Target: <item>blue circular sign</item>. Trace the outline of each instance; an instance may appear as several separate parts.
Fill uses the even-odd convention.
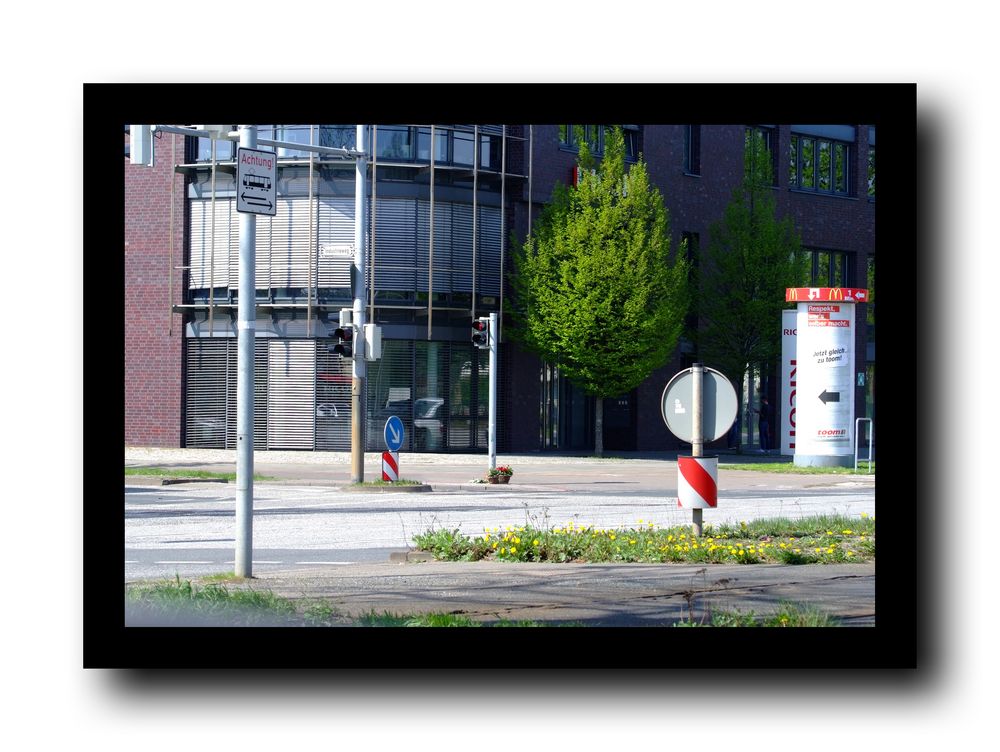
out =
[[[402,445],[404,438],[404,429],[402,421],[398,416],[390,416],[387,420],[384,429],[384,438],[388,451],[394,452],[399,450]]]

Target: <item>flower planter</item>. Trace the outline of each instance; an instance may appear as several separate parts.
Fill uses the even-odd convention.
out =
[[[498,475],[497,478],[497,482],[501,484],[505,484],[509,483],[511,476],[509,475]]]
[[[500,476],[487,476],[486,481],[491,484],[496,484],[500,482],[499,477]]]

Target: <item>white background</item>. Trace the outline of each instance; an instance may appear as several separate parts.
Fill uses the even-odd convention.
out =
[[[7,497],[1,570],[6,576],[23,566],[31,538],[43,532],[60,544],[51,557],[5,578],[3,658],[5,738],[29,748],[43,741],[113,750],[239,749],[439,747],[602,749],[648,740],[663,748],[685,744],[843,749],[958,747],[994,731],[997,658],[994,535],[998,529],[996,491],[986,474],[996,439],[997,389],[982,343],[993,342],[995,316],[983,310],[996,299],[997,27],[983,3],[769,3],[550,4],[514,0],[501,4],[380,2],[380,17],[406,19],[372,28],[372,6],[299,4],[295,15],[332,13],[324,22],[291,23],[310,43],[285,47],[285,57],[237,55],[237,40],[273,34],[283,6],[259,2],[206,6],[178,3],[11,4],[5,16],[3,143],[12,157],[2,186],[8,233],[5,243],[7,341],[19,364],[58,362],[59,368],[6,369],[4,391],[21,396],[4,404],[3,465],[62,477],[43,531]],[[922,346],[934,349],[941,381],[936,400],[921,406],[921,422],[932,430],[948,493],[933,493],[950,511],[933,535],[935,569],[936,669],[895,687],[872,683],[861,671],[852,690],[789,674],[779,681],[760,676],[763,691],[727,675],[708,689],[685,693],[681,676],[669,688],[617,679],[615,689],[558,696],[492,691],[487,670],[457,681],[449,696],[387,686],[349,694],[306,689],[245,698],[201,692],[127,695],[105,671],[82,671],[82,270],[85,263],[119,263],[114,247],[82,249],[82,82],[286,81],[731,82],[917,82],[920,120],[937,137],[937,183],[929,188],[939,222],[931,255],[938,329],[922,333]],[[48,254],[55,283],[32,283],[37,253]],[[898,249],[898,264],[912,263],[911,249]],[[45,247],[37,247],[38,227],[46,228]],[[39,327],[61,336],[39,338]]]

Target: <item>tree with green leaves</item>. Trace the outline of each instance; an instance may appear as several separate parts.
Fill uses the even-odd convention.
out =
[[[772,362],[781,356],[781,311],[785,306],[785,288],[806,284],[808,256],[802,252],[799,234],[790,218],[777,219],[772,176],[772,158],[761,133],[748,129],[745,142],[744,175],[721,219],[710,227],[708,253],[699,262],[697,308],[699,319],[697,338],[699,357],[708,365],[718,368],[738,387],[738,394],[743,395],[743,379],[749,366]]]
[[[664,365],[678,342],[688,304],[688,264],[681,254],[671,259],[668,219],[661,194],[650,181],[642,158],[626,172],[624,136],[619,127],[609,128],[604,156],[597,166],[581,134],[579,160],[582,178],[575,188],[557,184],[551,202],[544,208],[524,244],[514,243],[515,272],[510,279],[514,297],[510,308],[516,337],[530,350],[559,367],[562,374],[595,399],[595,453],[603,456],[603,398],[618,396],[635,388],[655,369]]]

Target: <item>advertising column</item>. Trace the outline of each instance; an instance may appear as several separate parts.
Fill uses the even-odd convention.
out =
[[[797,393],[797,362],[796,339],[797,310],[787,309],[782,311],[781,389],[781,395],[777,423],[781,455],[794,455],[796,447],[796,413],[795,404]]]
[[[853,465],[855,339],[854,334],[855,303],[867,301],[867,290],[854,288],[788,288],[785,301],[797,301],[796,332],[795,440],[794,464],[798,466],[832,467]]]

